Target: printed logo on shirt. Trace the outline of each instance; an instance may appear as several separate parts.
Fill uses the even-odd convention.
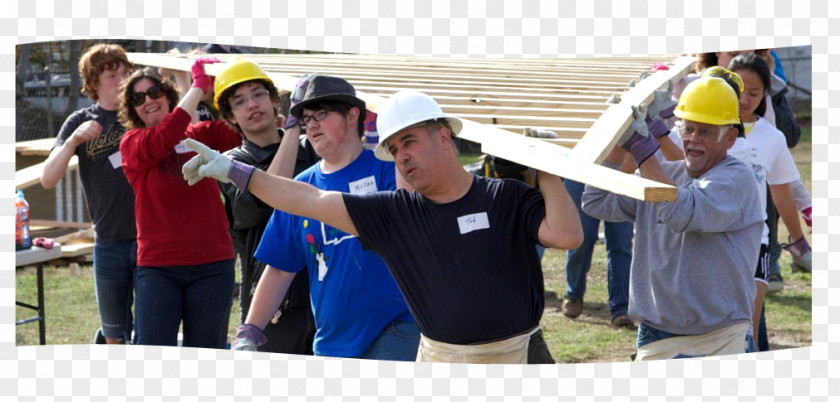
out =
[[[363,195],[373,193],[377,191],[376,181],[374,176],[370,176],[348,183],[349,187],[349,193],[356,195]]]
[[[119,149],[120,141],[126,130],[119,124],[116,123],[111,125],[107,133],[101,134],[95,138],[90,140],[86,143],[86,154],[91,161],[96,161],[99,155],[104,154],[110,155],[113,151],[113,147]]]
[[[315,237],[310,233],[306,233],[305,238],[309,248],[309,252],[314,255],[318,263],[318,281],[322,283],[329,269],[327,262],[331,258],[325,255],[321,248],[317,243]],[[309,226],[309,221],[305,218],[302,222],[305,231]],[[324,231],[322,223],[322,233]]]
[[[490,228],[488,216],[486,212],[479,213],[467,215],[457,218],[460,232],[460,234],[464,234],[469,233],[473,231],[485,229],[489,229]]]

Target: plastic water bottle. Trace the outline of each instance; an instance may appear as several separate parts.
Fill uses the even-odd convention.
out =
[[[18,190],[16,197],[16,250],[22,250],[31,248],[32,244],[30,233],[29,206],[28,202],[25,199],[22,190]]]

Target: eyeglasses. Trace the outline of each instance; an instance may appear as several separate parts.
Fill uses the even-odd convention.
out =
[[[238,110],[244,108],[248,103],[252,99],[258,103],[265,99],[268,96],[269,92],[267,89],[262,89],[253,92],[249,95],[242,95],[232,99],[230,103],[233,110]]]
[[[740,75],[723,67],[719,66],[708,67],[703,73],[702,76],[708,76],[720,78],[726,80],[727,78],[734,82],[739,88],[739,93],[743,93],[744,89],[744,84],[742,78]]]
[[[308,116],[303,116],[299,123],[301,127],[305,127],[312,121],[319,122],[323,120],[328,114],[332,110],[322,109],[315,112]]]
[[[677,121],[674,125],[679,136],[682,140],[686,140],[690,139],[692,135],[695,135],[703,141],[712,141],[713,138],[718,137],[712,142],[719,142],[723,136],[731,126],[720,126],[716,129],[704,127],[697,128],[695,127],[687,127],[683,121]]]
[[[160,84],[156,84],[149,88],[144,92],[133,92],[130,97],[130,101],[134,107],[144,105],[147,94],[152,100],[158,99],[164,95],[163,91]]]

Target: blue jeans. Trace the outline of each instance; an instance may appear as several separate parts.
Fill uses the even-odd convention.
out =
[[[605,222],[604,226],[607,255],[607,282],[609,298],[608,305],[612,317],[627,313],[629,294],[629,276],[632,257],[633,222]],[[586,276],[590,269],[594,246],[598,238],[598,228],[601,221],[584,213],[581,209],[581,199],[585,184],[565,179],[564,184],[578,210],[582,226],[584,237],[582,245],[577,249],[568,251],[565,268],[567,284],[566,297],[571,300],[581,300],[584,296],[586,289]]]
[[[371,344],[365,353],[358,358],[366,359],[408,361],[415,361],[419,344],[420,336],[420,332],[417,326],[414,322],[402,321],[391,321],[375,340]]]
[[[137,244],[135,240],[112,242],[98,242],[94,243],[93,260],[95,290],[101,325],[103,335],[106,337],[130,342],[133,329],[132,307],[134,295],[134,278],[137,259]]]
[[[639,326],[637,334],[637,349],[647,344],[661,340],[682,335],[675,334],[653,328],[642,323]],[[752,335],[747,334],[745,338],[745,349],[744,353],[754,353],[755,351],[754,339]],[[679,354],[673,358],[680,358],[703,357],[701,356],[696,356],[681,354]]]
[[[137,267],[136,284],[136,324],[137,330],[135,343],[142,345],[153,345],[176,346],[179,327],[183,319],[183,346],[211,348],[224,348],[228,309],[232,302],[232,291],[234,280],[234,259],[201,265],[160,267]]]

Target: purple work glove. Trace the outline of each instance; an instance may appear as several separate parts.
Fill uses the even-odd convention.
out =
[[[263,332],[256,326],[249,324],[240,324],[237,329],[236,338],[232,347],[232,350],[256,351],[258,347],[266,343],[267,339]]]
[[[647,125],[648,132],[655,138],[658,139],[669,134],[670,131],[665,123],[661,120],[657,118],[652,120],[649,116],[645,118]]]
[[[297,83],[295,88],[290,95],[290,109],[303,100],[307,88],[312,79],[318,73],[313,73],[301,77]],[[290,113],[286,121],[285,130],[296,126],[300,123],[298,119]]]
[[[196,87],[202,89],[206,94],[213,88],[214,82],[214,77],[206,75],[203,64],[217,63],[221,61],[215,57],[201,57],[196,59],[191,68],[193,79],[192,87]]]
[[[662,119],[666,120],[671,118],[674,117],[674,110],[676,106],[676,104],[672,104],[672,105],[663,109],[659,112],[659,117]]]
[[[782,244],[781,247],[791,253],[793,262],[792,271],[797,272],[801,271],[810,273],[812,270],[812,254],[811,247],[804,236],[799,240],[789,244]]]
[[[620,138],[617,144],[629,152],[638,166],[639,166],[659,149],[660,144],[649,135],[643,114],[638,109],[636,106],[632,106],[634,120],[632,121],[630,126]]]

